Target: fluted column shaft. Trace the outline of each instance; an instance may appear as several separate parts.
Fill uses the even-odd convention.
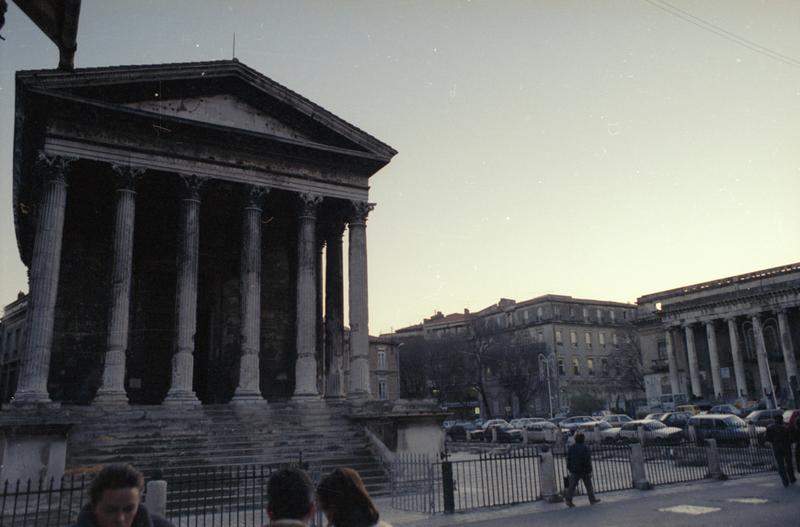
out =
[[[761,387],[761,395],[766,399],[768,408],[774,408],[773,390],[772,386],[770,370],[763,333],[763,328],[759,314],[754,314],[751,318],[753,327],[753,331],[757,357]]]
[[[665,333],[666,341],[666,348],[670,381],[673,396],[680,393],[680,386],[677,362],[674,348],[673,337],[673,333],[672,329],[667,329]]]
[[[322,199],[318,196],[307,194],[300,194],[301,208],[298,223],[298,251],[296,325],[296,342],[297,356],[295,368],[295,397],[318,397],[317,380],[316,346],[317,342],[316,331],[317,327],[316,320],[316,251],[316,209]]]
[[[692,394],[697,398],[702,398],[702,390],[700,380],[698,359],[695,344],[694,333],[692,325],[688,325],[684,326],[687,344],[687,352]]]
[[[779,328],[781,343],[781,347],[784,359],[787,379],[789,383],[791,394],[791,398],[797,403],[797,398],[798,382],[800,382],[798,378],[797,363],[795,355],[788,322],[787,314],[785,310],[779,310],[778,315]]]
[[[325,296],[325,315],[326,371],[326,397],[343,397],[343,385],[342,381],[343,369],[344,338],[343,267],[343,253],[342,246],[343,224],[336,227],[335,232],[330,233],[327,238]]]
[[[40,154],[37,169],[45,172],[37,223],[30,272],[30,293],[27,319],[28,339],[21,366],[18,384],[14,399],[15,405],[50,403],[47,385],[53,338],[55,307],[58,287],[67,190],[66,173],[70,160],[60,157],[52,157]]]
[[[233,402],[264,402],[260,389],[260,332],[261,302],[261,261],[262,241],[261,228],[263,200],[267,190],[260,187],[249,187],[247,193],[245,205],[243,210],[240,269],[240,303],[241,309],[239,382],[233,398]]]
[[[743,360],[740,349],[736,320],[730,317],[727,321],[729,333],[729,337],[731,348],[732,359],[734,367],[734,372],[737,391],[739,397],[746,397],[748,393]]]
[[[172,376],[171,385],[164,402],[169,403],[191,404],[199,402],[192,388],[193,376],[197,304],[197,288],[199,257],[199,242],[200,188],[202,181],[195,177],[183,177],[186,193],[181,204],[181,221],[178,244],[176,300],[176,346],[172,360]]]
[[[368,351],[369,352],[367,252],[366,229],[366,223],[367,217],[374,205],[364,202],[353,202],[354,211],[349,223],[349,311],[350,333],[350,371],[348,391],[348,396],[354,398],[369,397],[370,393]]]
[[[115,219],[111,284],[111,302],[109,310],[109,323],[102,384],[93,403],[102,404],[126,404],[128,400],[125,390],[126,353],[129,339],[129,310],[131,295],[133,244],[135,217],[136,193],[134,189],[135,179],[142,174],[144,170],[123,166],[113,166],[117,182]]]
[[[718,350],[714,321],[709,321],[705,323],[706,330],[712,380],[714,395],[715,400],[721,400],[722,396],[722,383]]]

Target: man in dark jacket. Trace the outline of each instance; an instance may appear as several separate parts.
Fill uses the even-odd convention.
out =
[[[792,460],[792,452],[791,448],[792,438],[790,430],[783,423],[783,418],[781,414],[775,416],[775,422],[767,427],[765,440],[771,444],[779,473],[785,488],[796,482]]]
[[[591,478],[592,474],[591,453],[589,449],[584,443],[584,435],[578,432],[575,436],[575,443],[568,449],[567,458],[567,469],[569,472],[569,480],[565,495],[565,502],[568,507],[574,507],[573,498],[574,492],[579,480],[582,480],[586,489],[590,504],[594,504],[601,501],[594,496]]]
[[[93,480],[90,489],[90,503],[82,510],[74,527],[174,527],[172,523],[161,517],[148,511],[145,506],[140,504],[141,494],[144,487],[144,479],[142,474],[130,465],[123,465],[118,464],[105,466]]]

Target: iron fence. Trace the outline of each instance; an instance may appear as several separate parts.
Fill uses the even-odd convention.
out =
[[[596,445],[587,445],[590,449],[592,457],[592,485],[595,493],[600,493],[634,488],[631,470],[631,447],[627,445],[607,444],[609,445],[598,444]],[[566,490],[568,483],[568,475],[566,454],[560,453],[554,455],[556,474],[556,480],[562,493]],[[586,493],[583,483],[581,481],[576,489],[576,494]]]
[[[53,478],[48,480],[5,482],[0,500],[0,527],[60,527],[75,523],[81,508],[86,499],[92,475],[70,475],[57,480]]]
[[[436,475],[434,471],[434,464],[439,456],[421,453],[409,453],[405,454],[397,454],[390,468],[392,499],[391,499],[393,509],[427,513],[431,514],[436,512],[435,490],[436,486]]]
[[[706,447],[688,443],[667,446],[646,444],[643,448],[645,472],[647,481],[653,485],[659,485],[673,483],[701,480],[708,476],[708,457]]]

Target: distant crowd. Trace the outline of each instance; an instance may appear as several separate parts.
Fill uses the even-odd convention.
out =
[[[330,527],[391,527],[381,520],[379,513],[367,491],[361,478],[355,470],[348,468],[339,468],[323,478],[316,488],[308,474],[301,469],[291,468],[278,470],[270,478],[267,489],[267,513],[270,521],[268,526],[283,527],[302,527],[310,525],[319,505],[326,518]],[[74,527],[175,527],[172,523],[161,516],[148,510],[141,500],[144,484],[143,474],[130,465],[115,464],[104,467],[93,480],[90,489],[90,502],[83,508]]]

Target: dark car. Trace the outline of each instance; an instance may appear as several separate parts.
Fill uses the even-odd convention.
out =
[[[675,427],[683,429],[687,427],[692,414],[688,412],[666,412],[658,419],[668,427]]]
[[[472,432],[481,428],[478,425],[470,421],[459,421],[448,428],[446,432],[447,438],[453,441],[466,441],[467,435],[468,432]]]
[[[749,428],[746,422],[737,416],[726,414],[705,414],[692,417],[689,421],[689,439],[701,444],[707,439],[715,439],[719,445],[748,446],[754,438],[762,445],[764,441],[765,428],[761,427]],[[755,438],[751,435],[755,433]]]
[[[784,411],[783,409],[769,409],[765,410],[757,410],[750,413],[746,416],[745,420],[747,424],[753,424],[753,425],[766,427],[773,423],[776,415],[783,415]]]
[[[499,422],[497,423],[491,423],[483,429],[482,440],[485,442],[491,442],[493,439],[493,431],[496,431],[496,441],[499,443],[522,442],[522,431],[513,427],[508,422]]]

